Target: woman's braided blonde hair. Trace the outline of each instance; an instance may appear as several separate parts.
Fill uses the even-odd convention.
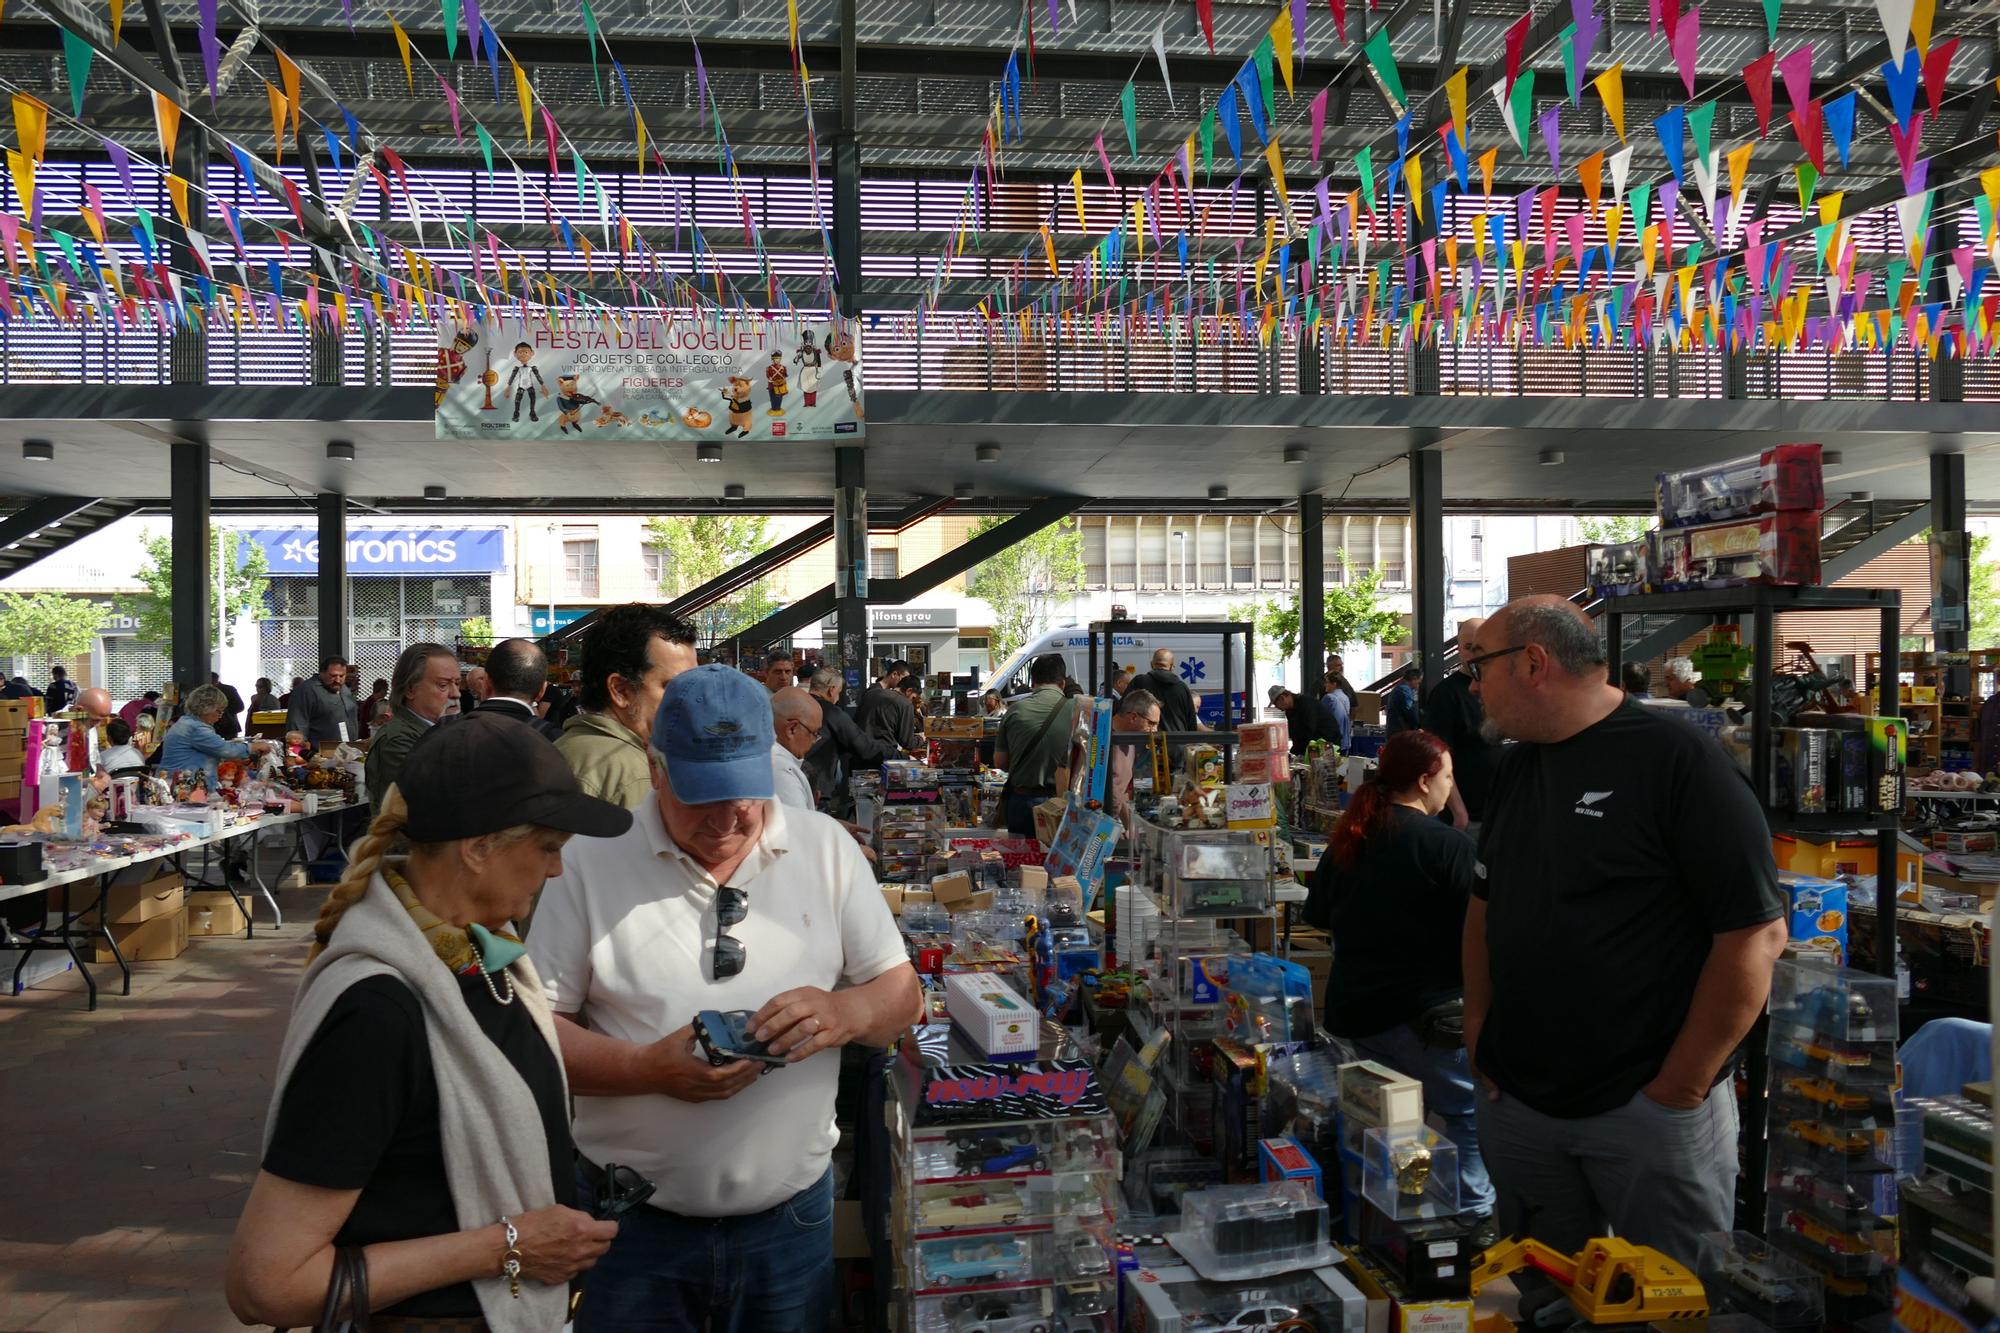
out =
[[[343,914],[364,897],[374,876],[391,854],[421,856],[448,843],[410,843],[402,834],[410,813],[399,786],[390,785],[379,811],[364,834],[352,847],[345,873],[324,902],[314,929],[314,941],[307,958],[308,964],[324,949]],[[494,847],[505,846],[538,832],[538,825],[521,824],[480,837]]]

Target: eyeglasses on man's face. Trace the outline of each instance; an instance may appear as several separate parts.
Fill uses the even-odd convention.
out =
[[[1464,664],[1464,669],[1470,678],[1476,682],[1481,681],[1486,666],[1497,659],[1521,652],[1530,645],[1522,644],[1496,650],[1468,660]]]

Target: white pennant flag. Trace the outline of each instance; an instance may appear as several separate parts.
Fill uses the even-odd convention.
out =
[[[1875,0],[1876,8],[1884,29],[1891,55],[1891,64],[1900,67],[1907,44],[1914,6],[1914,0]]]
[[[1910,195],[1897,200],[1896,205],[1901,234],[1906,252],[1912,256],[1912,262],[1920,262],[1915,259],[1916,248],[1930,202],[1930,192]]]
[[[1171,109],[1173,98],[1171,83],[1163,37],[1163,23],[1157,26],[1152,37],[1152,46],[1160,67],[1168,101]]]
[[[1615,198],[1619,205],[1623,204],[1635,146],[1629,144],[1610,157],[1609,162],[1611,167]]]
[[[1520,151],[1526,152],[1522,129],[1515,124],[1506,87],[1501,84],[1496,84],[1490,89],[1498,107],[1501,118]]]
[[[1699,191],[1704,203],[1704,217],[1713,217],[1717,184],[1717,168],[1720,149],[1711,149],[1705,164],[1698,156],[1693,165]]]

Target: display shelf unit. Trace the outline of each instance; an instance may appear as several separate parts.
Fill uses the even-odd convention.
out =
[[[1896,974],[1896,871],[1902,810],[1866,816],[1797,815],[1768,808],[1775,751],[1772,718],[1772,675],[1776,662],[1775,616],[1784,612],[1874,611],[1879,614],[1879,660],[1897,660],[1900,644],[1901,592],[1894,589],[1748,586],[1737,588],[1636,595],[1607,601],[1603,614],[1609,679],[1619,679],[1624,617],[1634,615],[1707,615],[1718,618],[1748,616],[1752,619],[1751,756],[1753,786],[1773,831],[1851,831],[1875,833],[1879,867],[1887,867],[1888,890],[1877,892],[1878,931],[1875,964],[1878,973],[1893,979]],[[1745,1045],[1746,1117],[1742,1215],[1761,1223],[1766,1209],[1765,1184],[1770,1153],[1766,1125],[1771,1079],[1764,1020]],[[1876,671],[1877,716],[1902,716],[1899,682],[1894,675]]]
[[[1975,684],[1968,694],[1952,698],[1947,685],[1954,672],[1952,664],[1935,660],[1945,655],[1934,652],[1903,651],[1896,654],[1898,684],[1931,691],[1931,699],[1901,698],[1902,709],[1912,722],[1909,743],[1911,769],[1920,771],[1944,767],[1971,768],[1975,738],[1976,722],[1981,696],[1977,686],[1977,670],[1971,672]],[[1884,653],[1874,651],[1864,654],[1867,688],[1878,689]],[[1956,763],[1945,762],[1950,755],[1958,755]],[[1984,651],[1971,657],[1992,655]],[[1919,724],[1926,724],[1921,732],[1915,730]]]

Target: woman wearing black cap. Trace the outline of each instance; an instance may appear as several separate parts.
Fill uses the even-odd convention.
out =
[[[283,1047],[261,1167],[232,1244],[226,1288],[232,1310],[246,1322],[315,1327],[336,1284],[349,1290],[336,1314],[372,1315],[371,1328],[554,1333],[568,1317],[567,1283],[604,1253],[617,1228],[576,1209],[567,1092],[543,988],[510,925],[561,866],[560,849],[571,835],[614,836],[630,826],[631,813],[582,794],[569,767],[546,739],[509,717],[479,713],[433,730],[413,749],[323,910]]]

